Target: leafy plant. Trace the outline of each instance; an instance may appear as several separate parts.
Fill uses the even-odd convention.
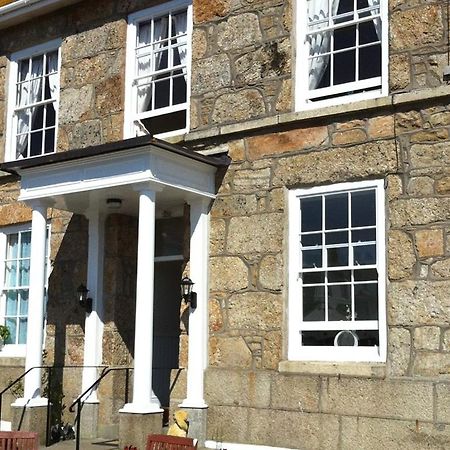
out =
[[[4,342],[10,337],[10,331],[8,327],[4,325],[0,325],[0,340]]]

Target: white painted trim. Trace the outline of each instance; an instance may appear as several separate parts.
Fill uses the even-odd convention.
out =
[[[7,112],[5,136],[5,162],[16,160],[15,149],[15,138],[16,134],[14,130],[16,123],[14,119],[16,88],[18,69],[18,61],[27,58],[57,50],[58,52],[58,73],[59,77],[61,73],[61,49],[62,39],[58,38],[26,49],[21,50],[11,54],[9,68],[9,72],[7,88]],[[60,77],[59,79],[58,90],[56,94],[55,107],[55,152],[56,150],[58,131],[59,106],[60,94]]]
[[[191,81],[193,17],[192,0],[173,0],[130,14],[128,18],[126,53],[125,76],[125,93],[123,133],[124,139],[131,138],[136,136],[136,128],[134,124],[134,120],[146,117],[154,117],[158,116],[179,110],[186,110],[186,126],[181,129],[170,131],[165,133],[155,134],[156,137],[161,138],[181,135],[188,132],[190,127],[190,103]],[[135,56],[135,48],[138,23],[166,13],[169,14],[185,8],[187,9],[187,44],[186,67],[187,78],[186,85],[186,106],[182,108],[177,106],[160,109],[147,113],[135,113],[136,106],[135,99],[135,90],[132,85],[135,78],[135,69],[136,65]]]
[[[287,356],[289,360],[310,361],[344,361],[385,362],[387,349],[386,296],[386,220],[384,180],[367,180],[369,181],[351,182],[291,190],[288,194],[288,225],[289,247],[288,262],[289,266],[288,303],[288,352]],[[375,188],[376,206],[376,229],[378,281],[378,320],[346,322],[304,322],[300,320],[302,312],[299,287],[300,247],[299,242],[300,218],[299,197],[336,192],[345,192],[369,188]],[[300,335],[300,329],[306,331],[311,330],[315,331],[335,329],[339,324],[339,329],[379,329],[379,347],[362,347],[301,346]]]
[[[33,17],[55,10],[64,6],[79,2],[81,0],[17,0],[9,4],[0,7],[0,29],[2,29],[28,20]]]

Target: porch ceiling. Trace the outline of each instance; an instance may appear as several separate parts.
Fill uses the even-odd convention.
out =
[[[160,211],[182,205],[190,197],[195,196],[215,198],[215,174],[218,167],[228,163],[228,158],[206,157],[179,146],[175,146],[153,138],[146,136],[108,144],[23,160],[14,161],[2,164],[0,169],[20,176],[21,180],[20,200],[26,202],[42,201],[49,206],[81,214],[85,214],[94,208],[106,213],[117,212],[136,216],[138,210],[138,192],[143,186],[156,190],[156,205]],[[120,198],[123,204],[117,209],[110,209],[107,204],[107,199]]]

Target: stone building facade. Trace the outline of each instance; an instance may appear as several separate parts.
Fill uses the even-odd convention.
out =
[[[189,131],[163,139],[203,155],[228,155],[232,163],[216,172],[216,193],[209,210],[208,358],[205,371],[204,399],[208,408],[191,409],[194,434],[212,448],[242,448],[239,444],[300,449],[447,448],[450,444],[450,87],[443,77],[449,59],[449,19],[445,1],[388,0],[362,2],[362,9],[381,4],[382,40],[381,87],[370,91],[356,89],[301,103],[301,60],[303,3],[293,0],[194,0],[192,7],[192,37],[188,103]],[[125,132],[129,56],[126,43],[132,16],[162,3],[158,0],[56,2],[54,10],[28,10],[17,17],[1,10],[21,1],[0,3],[0,145],[4,171],[11,168],[7,138],[12,54],[52,40],[60,40],[60,78],[56,153],[93,149],[132,137]],[[307,308],[307,288],[297,282],[324,262],[297,269],[296,262],[308,252],[296,242],[302,231],[292,214],[301,205],[313,215],[302,199],[366,190],[367,186],[377,192],[377,246],[376,320],[367,320],[367,328],[378,330],[377,357],[358,356],[368,330],[341,326],[345,316],[338,316],[334,325],[362,341],[351,358],[342,357],[333,344],[319,343],[316,357],[302,357],[295,320],[309,326],[306,316],[296,319],[296,298]],[[48,299],[45,344],[47,365],[84,365],[85,315],[73,299],[79,283],[85,283],[88,260],[88,220],[81,215],[55,207],[46,209],[50,233]],[[134,362],[136,270],[138,220],[135,214],[115,214],[106,217],[103,284],[102,365],[132,367]],[[123,407],[124,373],[116,373],[99,386],[95,433],[110,437],[120,432],[118,410]],[[22,180],[9,170],[0,178],[0,231],[31,222],[33,209],[18,200]],[[170,397],[160,402],[172,410],[186,398],[190,329],[181,319],[176,364],[170,366]],[[0,353],[0,388],[22,370],[25,354],[9,354],[7,344]],[[189,273],[189,211],[185,204],[179,213],[166,212],[167,217],[180,217],[184,260],[170,274]],[[75,398],[81,391],[81,368],[66,368],[61,376],[65,399]],[[345,303],[352,322],[357,322],[354,290],[359,263],[336,263],[353,274],[343,285],[351,287],[351,304]],[[307,327],[317,340],[330,329]],[[340,241],[337,248],[350,248],[350,259],[357,251],[354,245]],[[338,226],[320,224],[323,235]],[[180,298],[170,320],[180,314]],[[155,297],[155,315],[162,306]],[[341,302],[327,293],[328,302]],[[375,301],[365,292],[365,301]],[[0,310],[0,321],[8,314]]]

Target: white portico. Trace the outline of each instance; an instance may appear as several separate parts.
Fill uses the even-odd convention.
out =
[[[152,390],[152,375],[154,288],[155,222],[158,208],[168,209],[190,204],[190,278],[195,282],[197,297],[197,309],[190,309],[188,370],[186,399],[180,406],[188,408],[207,408],[203,393],[203,374],[207,364],[208,302],[208,213],[211,200],[215,197],[215,178],[217,167],[225,164],[220,159],[203,156],[146,136],[115,143],[3,164],[1,168],[21,176],[20,200],[33,207],[32,234],[32,250],[30,276],[30,307],[33,313],[29,315],[29,344],[26,357],[26,368],[42,365],[42,316],[44,297],[44,280],[43,271],[45,255],[46,208],[51,207],[85,215],[89,222],[87,285],[93,301],[92,313],[86,313],[84,366],[97,366],[102,364],[103,303],[103,282],[104,226],[108,200],[120,200],[120,213],[138,217],[135,332],[133,394],[131,402],[123,406],[122,412],[132,414],[149,414],[161,412],[161,405]],[[41,397],[41,378],[36,370],[25,377],[25,394],[19,403],[40,406],[47,401]],[[96,380],[96,369],[85,367],[83,374],[83,389],[87,388]],[[87,401],[93,403],[99,402],[93,391]]]

